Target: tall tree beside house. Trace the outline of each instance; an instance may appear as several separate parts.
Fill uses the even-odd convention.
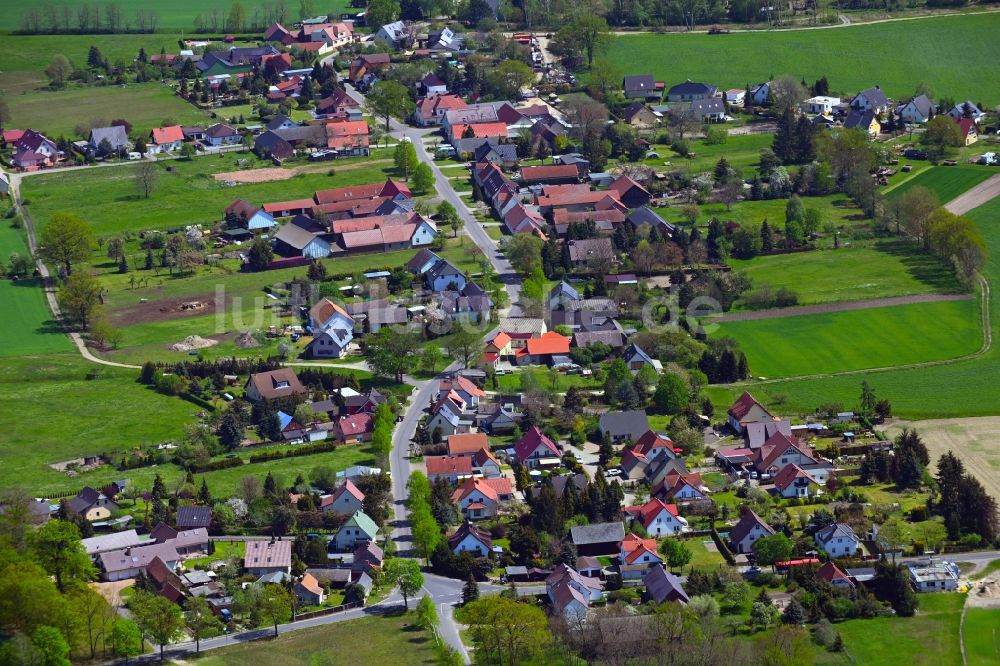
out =
[[[160,647],[160,659],[162,663],[164,649],[166,645],[175,641],[181,636],[184,625],[184,619],[180,607],[162,596],[142,591],[138,591],[133,595],[128,604],[135,622],[142,632],[150,637]]]
[[[417,165],[413,171],[413,187],[416,193],[427,194],[434,186],[434,175],[431,166],[426,163],[422,162]]]
[[[222,630],[222,624],[215,615],[208,601],[203,597],[194,596],[186,599],[184,604],[185,608],[184,618],[185,624],[191,636],[196,640],[196,654],[200,654],[200,640],[216,635]]]
[[[168,510],[164,500],[166,493],[166,488],[161,476],[156,473],[150,495],[150,518],[153,525],[163,522],[166,523],[168,518]]]
[[[440,226],[449,226],[453,231],[453,235],[457,238],[457,232],[464,224],[455,207],[450,202],[443,200],[439,205],[437,211],[437,221]]]
[[[257,611],[262,621],[274,627],[274,636],[278,636],[278,625],[291,619],[293,609],[291,593],[284,587],[276,584],[266,584],[260,594],[257,601]]]
[[[28,543],[37,562],[53,577],[60,592],[65,592],[69,584],[74,581],[86,581],[94,575],[94,567],[84,548],[78,528],[70,522],[61,520],[50,520],[28,536]]]
[[[94,245],[94,241],[90,226],[79,217],[73,214],[60,212],[54,214],[49,222],[40,232],[38,254],[44,261],[56,264],[63,275],[70,275],[74,264],[88,259]]]
[[[402,121],[414,111],[414,104],[410,97],[409,92],[403,85],[394,81],[386,80],[377,83],[373,86],[366,97],[366,106],[372,114],[384,120],[386,130],[390,130],[390,119],[395,118]],[[369,11],[371,11],[371,6],[370,2]]]
[[[416,150],[412,143],[407,141],[401,141],[394,150],[393,158],[396,169],[407,182],[419,164]]]
[[[209,488],[207,483],[207,479],[203,476],[201,485],[198,494],[198,502],[203,505],[207,506],[211,504],[212,499]]]
[[[424,577],[419,564],[416,560],[409,559],[393,558],[386,563],[384,570],[387,580],[399,587],[404,599],[404,608],[408,611],[408,600],[417,594],[424,585]]]
[[[366,12],[366,23],[377,28],[388,23],[392,23],[400,18],[400,4],[398,0],[369,0]]]
[[[273,259],[274,255],[270,240],[260,235],[253,241],[249,250],[247,262],[250,269],[255,272],[265,270],[270,264]]]
[[[462,600],[463,606],[478,600],[480,595],[479,586],[473,575],[470,573],[464,586],[463,585]]]
[[[125,663],[128,664],[130,658],[140,655],[144,649],[142,633],[136,624],[130,620],[121,618],[114,621],[110,634],[111,651],[116,656],[125,658]]]
[[[477,661],[493,664],[514,664],[529,663],[541,658],[552,639],[545,614],[539,607],[516,600],[503,595],[489,595],[465,605],[463,615],[469,619],[471,637],[476,647]]]

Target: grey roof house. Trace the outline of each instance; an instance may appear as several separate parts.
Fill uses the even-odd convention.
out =
[[[111,152],[118,152],[127,148],[129,144],[126,128],[122,125],[107,127],[93,128],[90,133],[88,144],[92,152],[100,154],[102,141],[107,141],[111,147]]]
[[[651,429],[645,410],[632,410],[624,412],[610,412],[603,414],[599,417],[599,427],[601,434],[609,436],[612,442],[629,441],[634,441]]]
[[[621,543],[625,538],[624,526],[621,521],[577,526],[571,527],[571,540],[576,547],[579,555],[589,555],[593,556],[619,554]]]

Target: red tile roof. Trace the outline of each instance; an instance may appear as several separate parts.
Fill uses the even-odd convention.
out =
[[[469,433],[467,434],[454,434],[448,437],[447,447],[449,455],[459,455],[475,453],[482,449],[489,449],[488,436],[484,433]]]
[[[154,128],[151,133],[153,142],[158,145],[161,145],[184,140],[183,132],[180,126],[175,125],[166,127]]]
[[[543,434],[537,426],[532,426],[515,445],[515,455],[519,460],[524,461],[541,445],[545,447],[553,457],[560,457],[559,449],[553,441]]]
[[[754,406],[758,406],[769,414],[768,410],[748,392],[746,390],[733,404],[728,410],[728,414],[737,420],[741,420],[746,417]]]
[[[354,436],[366,433],[372,431],[373,427],[373,420],[370,414],[364,412],[343,417],[337,422],[337,426],[344,436]]]
[[[425,458],[428,477],[454,475],[463,476],[472,474],[472,458],[461,456],[431,456]]]
[[[575,165],[570,164],[566,165],[558,165],[526,166],[521,168],[521,177],[525,182],[542,183],[552,180],[570,179],[579,178],[579,170]]]
[[[570,343],[571,339],[554,331],[549,331],[537,338],[531,338],[526,341],[526,346],[527,354],[532,355],[544,355],[569,354]]]

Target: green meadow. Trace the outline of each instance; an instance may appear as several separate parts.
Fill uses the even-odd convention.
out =
[[[981,100],[989,106],[1000,102],[1000,79],[995,74],[995,64],[1000,54],[1000,15],[990,14],[952,16],[813,30],[741,32],[720,35],[696,34],[645,34],[616,37],[604,56],[627,74],[649,73],[670,86],[688,79],[707,82],[723,88],[740,88],[786,74],[811,82],[826,75],[833,93],[851,94],[878,83],[892,98],[910,96],[920,82],[930,83],[937,95]]]
[[[780,255],[762,256],[747,260],[729,260],[733,270],[745,272],[751,279],[754,288],[768,286],[774,289],[785,288],[796,292],[802,305],[881,298],[927,293],[959,293],[963,291],[950,266],[907,241],[884,241],[871,244]]]
[[[944,301],[877,308],[721,323],[715,335],[727,335],[738,340],[747,356],[751,372],[756,377],[776,378],[838,372],[954,358],[976,351],[981,345],[978,302],[973,299],[962,301]]]
[[[780,413],[809,413],[823,403],[840,402],[848,406],[856,404],[860,383],[865,379],[874,387],[879,396],[891,400],[895,416],[911,419],[995,415],[1000,405],[995,392],[983,388],[1000,384],[1000,352],[994,342],[988,352],[973,359],[931,367],[882,371],[868,374],[840,376],[819,379],[782,381],[755,386],[751,381],[748,386],[711,388],[710,392],[717,405],[729,405],[746,388],[750,388],[761,399],[771,404]],[[991,284],[989,304],[993,332],[997,331],[1000,324],[1000,297],[997,293],[1000,283],[1000,198],[994,200],[966,214],[979,225],[987,245],[989,256],[983,272]]]

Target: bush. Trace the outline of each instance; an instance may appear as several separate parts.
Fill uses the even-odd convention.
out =
[[[712,127],[706,132],[705,143],[709,145],[720,145],[726,143],[728,136],[727,130],[721,127]]]

